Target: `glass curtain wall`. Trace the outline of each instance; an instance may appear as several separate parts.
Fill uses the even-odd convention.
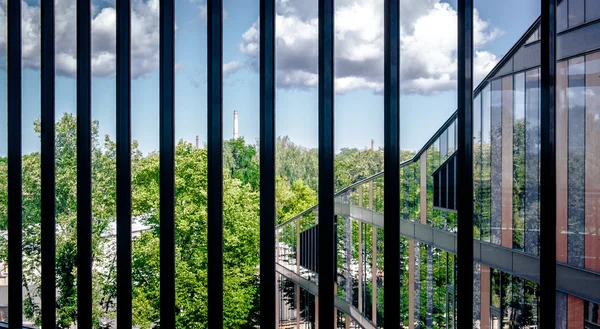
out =
[[[489,247],[496,246],[535,256],[539,255],[539,237],[540,121],[539,24],[537,20],[540,8],[539,1],[528,1],[519,3],[521,10],[518,15],[504,15],[504,9],[499,9],[490,14],[487,3],[475,1],[475,29],[478,29],[477,20],[484,17],[493,21],[497,29],[507,36],[491,35],[488,39],[474,34],[475,77],[476,83],[473,95],[473,229],[480,260],[490,259],[495,251]],[[473,322],[475,328],[536,328],[539,322],[538,297],[537,283],[527,280],[529,273],[503,272],[501,262],[482,262],[476,259],[474,266],[474,303]],[[505,55],[496,57],[492,60],[493,65],[485,69],[479,66],[476,59],[486,53],[497,53],[500,48]],[[515,25],[521,33],[513,33]],[[533,259],[528,261],[539,262]]]

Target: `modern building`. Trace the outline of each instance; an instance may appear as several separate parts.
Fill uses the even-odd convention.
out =
[[[473,298],[473,328],[539,328],[540,312],[540,209],[540,157],[540,63],[541,59],[540,22],[538,18],[475,89],[473,103],[473,232],[474,237]],[[595,155],[600,149],[600,4],[590,1],[564,0],[557,5],[558,34],[556,44],[556,245],[557,279],[556,328],[600,328],[600,307],[596,288],[600,283],[600,210],[597,205],[600,185],[600,157]],[[457,194],[457,114],[453,115],[413,158],[402,164],[400,190],[401,226],[401,303],[400,317],[405,328],[456,328],[455,267],[457,248],[457,199],[464,196]],[[383,172],[336,193],[335,211],[338,231],[337,248],[337,311],[346,322],[369,328],[384,327],[383,299],[377,296],[384,285],[382,272],[383,230]],[[278,248],[278,267],[280,290],[304,298],[305,293],[316,295],[316,273],[303,264],[303,257],[317,257],[317,239],[301,239],[310,229],[300,230],[315,221],[316,214],[309,211],[277,227],[279,242],[296,247]],[[297,303],[301,317],[318,313],[313,303]],[[292,300],[282,293],[279,307],[286,308]],[[301,288],[295,292],[285,288],[291,281]]]

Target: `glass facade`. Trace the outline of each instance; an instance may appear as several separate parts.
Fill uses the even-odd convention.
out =
[[[539,69],[535,68],[497,79],[481,88],[474,98],[474,227],[474,238],[537,255],[539,235],[539,114]]]

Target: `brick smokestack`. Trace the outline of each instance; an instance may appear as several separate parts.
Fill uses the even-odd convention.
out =
[[[235,139],[239,138],[238,121],[238,112],[236,109],[234,112],[233,133],[233,138]]]
[[[371,139],[371,150],[375,150],[375,146],[374,139]]]
[[[196,149],[200,148],[199,147],[199,137],[200,136],[196,135]]]

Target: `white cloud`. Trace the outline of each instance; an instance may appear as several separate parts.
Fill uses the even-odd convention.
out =
[[[131,71],[133,78],[146,77],[158,68],[159,50],[159,13],[158,0],[132,0]],[[92,22],[92,73],[96,76],[105,77],[114,76],[116,67],[116,13],[114,8],[107,7],[100,10],[93,8],[94,16]],[[76,0],[57,0],[55,10],[55,23],[56,71],[58,75],[76,76],[76,30]],[[40,68],[40,6],[30,6],[24,1],[22,5],[23,35],[23,66],[36,69]],[[6,29],[6,0],[0,0],[0,29]],[[1,33],[0,40],[0,56],[6,52],[6,43],[5,36]]]
[[[240,63],[237,61],[232,61],[230,62],[224,63],[222,69],[224,78],[238,71],[241,67],[241,63]]]
[[[450,5],[439,0],[406,0],[401,2],[401,87],[403,92],[427,94],[440,92],[456,88],[457,59],[456,55],[457,35],[457,13]],[[383,0],[337,0],[336,4],[335,23],[335,86],[338,93],[365,88],[379,92],[383,91],[383,52],[384,48],[383,31]],[[299,0],[278,0],[276,21],[277,71],[278,86],[290,88],[309,88],[317,85],[318,50],[318,28],[317,13],[311,1]],[[474,11],[474,41],[475,45],[474,71],[476,79],[484,76],[498,61],[495,55],[482,49],[490,41],[501,35],[501,31],[492,27]],[[243,41],[238,48],[247,55],[257,68],[259,45],[258,25],[254,23],[242,36]]]

